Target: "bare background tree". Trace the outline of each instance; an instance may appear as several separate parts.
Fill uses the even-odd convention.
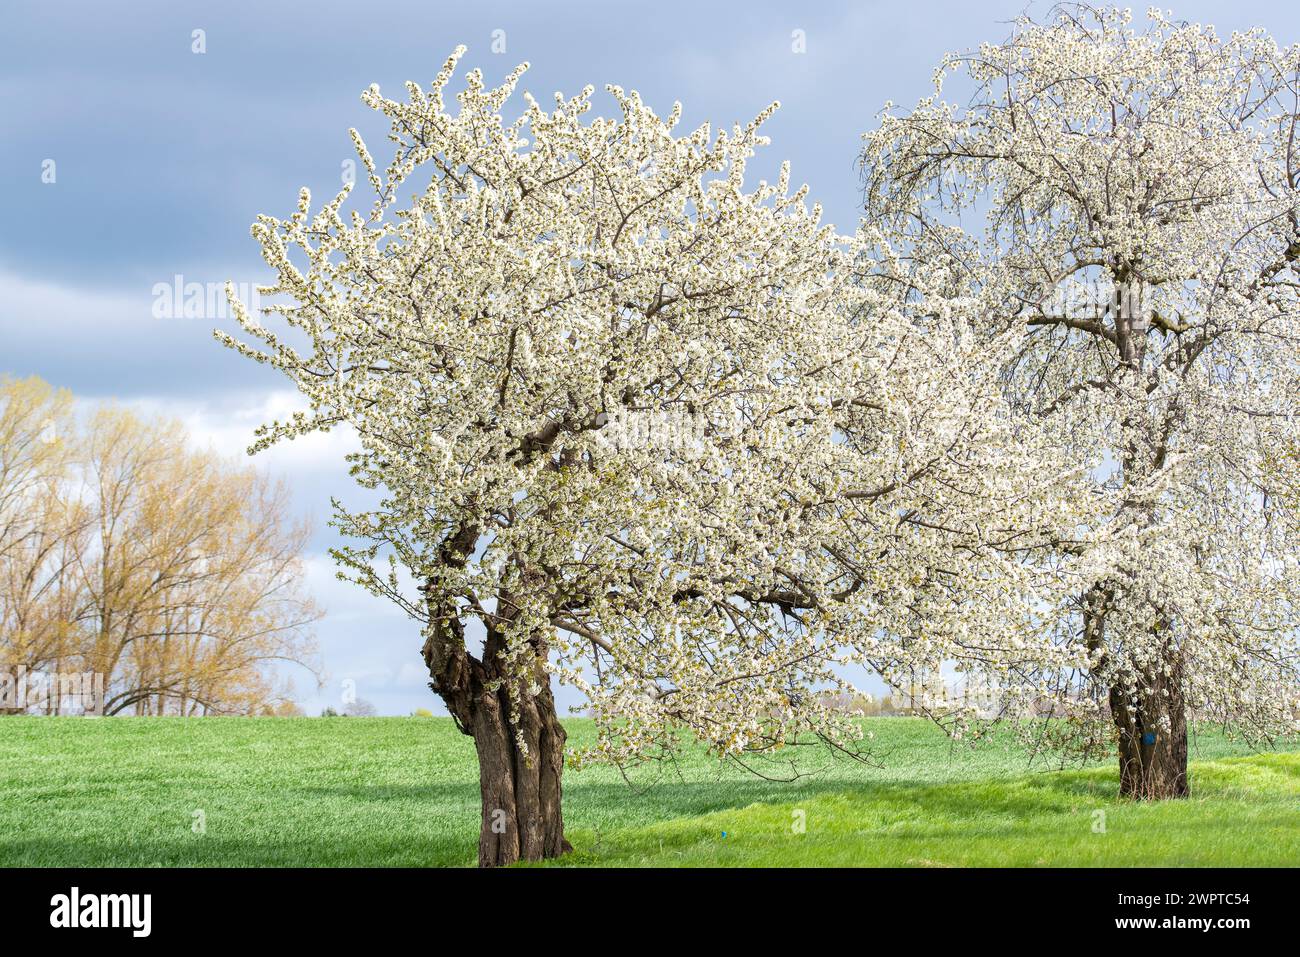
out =
[[[315,673],[317,656],[310,627],[320,614],[302,587],[302,557],[309,533],[305,523],[293,520],[286,488],[251,469],[235,467],[210,453],[193,450],[178,424],[148,421],[122,408],[103,408],[79,421],[70,396],[36,380],[0,380],[0,668],[99,674],[105,677],[105,714],[254,714],[292,711],[291,685],[270,666],[291,661]]]

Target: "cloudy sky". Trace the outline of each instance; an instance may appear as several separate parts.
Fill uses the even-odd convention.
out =
[[[6,0],[0,38],[0,372],[40,376],[90,402],[116,400],[183,419],[199,442],[239,456],[256,424],[293,405],[276,374],[217,347],[210,333],[225,317],[158,318],[155,305],[159,283],[254,284],[269,279],[247,230],[257,213],[288,214],[303,184],[321,196],[335,194],[350,147],[347,128],[356,125],[383,163],[383,134],[357,96],[371,82],[393,92],[407,79],[426,84],[457,43],[469,46],[464,68],[479,66],[491,82],[525,59],[533,64],[523,85],[539,97],[613,83],[636,90],[662,114],[680,99],[686,127],[747,121],[774,99],[783,107],[766,128],[774,142],[752,173],[768,176],[785,157],[843,232],[855,224],[858,185],[854,162],[859,137],[887,99],[906,105],[931,91],[932,70],[944,52],[1006,37],[1008,20],[1026,8],[1025,0],[872,2],[522,2],[276,2],[25,2]],[[436,707],[420,665],[418,627],[383,603],[332,579],[328,497],[353,495],[341,461],[345,439],[299,441],[258,457],[260,466],[292,482],[300,509],[317,523],[308,570],[312,590],[329,612],[318,631],[328,677],[324,688],[300,676],[296,687],[309,714],[337,701],[346,679],[384,715]],[[1264,25],[1286,43],[1300,36],[1300,17],[1293,2],[1201,2],[1175,5],[1175,15],[1230,30]]]

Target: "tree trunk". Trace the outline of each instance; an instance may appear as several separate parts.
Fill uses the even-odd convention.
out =
[[[1180,652],[1169,637],[1164,643],[1159,660],[1138,676],[1136,705],[1130,698],[1129,689],[1121,685],[1113,685],[1109,691],[1110,713],[1117,731],[1120,769],[1120,796],[1135,799],[1161,799],[1187,797],[1190,793],[1187,771],[1188,747],[1185,701],[1182,688],[1183,672]],[[1086,597],[1084,607],[1084,637],[1088,650],[1097,656],[1099,666],[1105,663],[1106,614],[1115,596],[1114,586],[1105,582],[1095,585]],[[1154,634],[1170,631],[1166,622],[1155,625]]]
[[[482,661],[467,652],[463,627],[454,613],[432,614],[423,653],[432,680],[429,686],[444,700],[459,729],[474,739],[479,765],[482,808],[478,858],[480,867],[502,866],[518,861],[557,857],[573,849],[564,837],[561,796],[561,783],[566,733],[559,720],[545,669],[546,644],[540,635],[531,644],[536,657],[532,676],[509,675],[504,664],[504,639],[496,629],[489,626]],[[518,713],[512,716],[511,687],[517,688]],[[530,684],[539,688],[535,694],[528,691]]]
[[[558,719],[549,686],[544,686],[539,694],[521,703],[517,722],[511,721],[509,701],[505,689],[483,695],[475,702],[471,731],[478,754],[482,811],[479,845],[480,867],[502,866],[520,860],[537,860],[556,857],[572,849],[564,837],[561,797],[561,781],[566,733]]]
[[[1189,797],[1190,791],[1187,773],[1188,749],[1186,713],[1181,684],[1181,668],[1176,659],[1169,662],[1170,674],[1166,677],[1161,669],[1144,674],[1136,706],[1132,705],[1125,690],[1113,687],[1110,693],[1111,714],[1118,731],[1119,756],[1121,777],[1120,792],[1122,797],[1152,800]]]

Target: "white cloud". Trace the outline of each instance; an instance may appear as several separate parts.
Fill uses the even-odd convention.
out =
[[[214,399],[184,399],[144,396],[129,400],[127,404],[143,414],[177,419],[184,425],[195,448],[211,450],[229,458],[244,457],[259,425],[286,418],[296,411],[305,411],[307,406],[298,393],[286,389]],[[279,443],[253,457],[256,463],[273,472],[299,472],[319,470],[346,475],[344,456],[357,448],[356,434],[349,426],[340,426],[327,433],[317,432]]]

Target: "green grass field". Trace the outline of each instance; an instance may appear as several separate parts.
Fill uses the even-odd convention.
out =
[[[1036,770],[1005,736],[973,750],[953,743],[920,718],[869,721],[883,768],[832,759],[822,750],[799,749],[800,770],[813,773],[792,783],[771,782],[695,753],[678,765],[641,768],[627,782],[612,768],[565,772],[566,822],[575,851],[562,864],[619,866],[780,865],[1241,865],[1300,865],[1300,742],[1285,742],[1277,753],[1248,755],[1216,735],[1200,735],[1193,748],[1192,800],[1140,806],[1116,799],[1116,772],[1109,766],[1067,771]],[[473,745],[442,718],[293,719],[147,718],[105,719],[0,717],[0,866],[292,865],[429,866],[473,863],[479,815]],[[570,721],[570,743],[580,744],[593,733],[587,721]],[[788,763],[770,763],[767,773],[789,772]]]

